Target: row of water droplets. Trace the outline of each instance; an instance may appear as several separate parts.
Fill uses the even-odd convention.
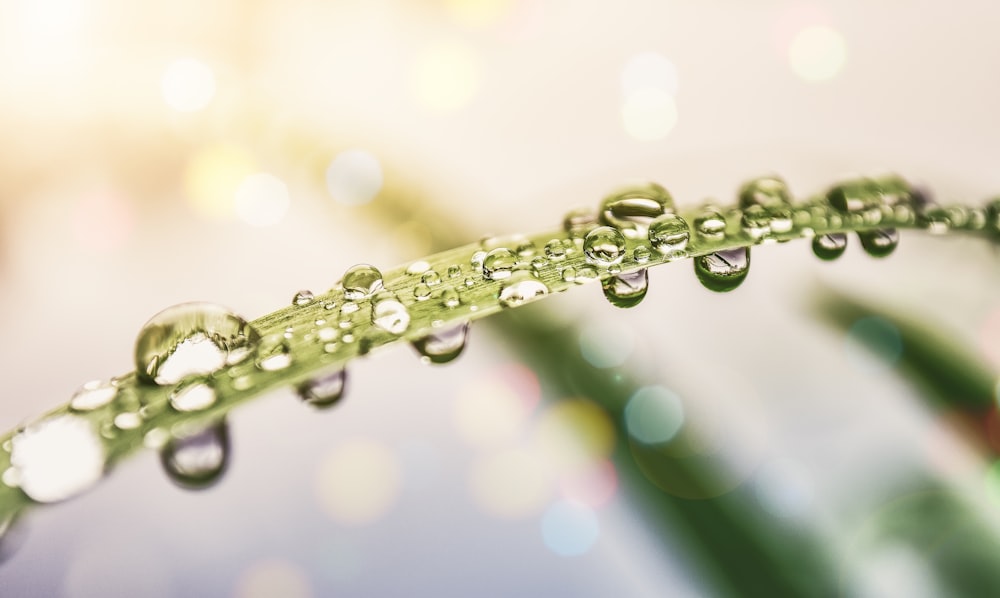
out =
[[[897,177],[855,180],[836,185],[823,195],[796,206],[784,180],[771,176],[751,180],[740,189],[737,205],[726,210],[709,203],[680,215],[669,192],[657,184],[639,185],[606,197],[595,210],[577,209],[565,215],[562,232],[550,236],[487,238],[475,245],[452,250],[393,271],[386,277],[374,266],[363,264],[350,268],[332,291],[319,297],[308,291],[296,292],[291,306],[251,323],[225,308],[204,302],[172,306],[153,317],[140,331],[135,348],[136,373],[110,380],[86,383],[72,398],[69,407],[19,431],[2,445],[10,461],[0,480],[38,502],[60,501],[84,490],[97,481],[116,454],[111,448],[141,444],[159,449],[170,478],[186,487],[202,487],[219,478],[228,460],[228,431],[223,417],[233,403],[281,383],[295,384],[303,401],[317,407],[331,406],[341,398],[347,377],[343,365],[352,357],[400,338],[407,338],[426,363],[445,363],[457,357],[465,347],[470,319],[501,309],[518,306],[578,284],[601,280],[605,297],[617,307],[637,306],[648,293],[648,266],[692,256],[696,277],[708,289],[723,292],[737,288],[749,274],[750,246],[810,236],[814,253],[825,261],[839,257],[847,246],[846,231],[856,230],[864,250],[875,257],[889,255],[898,243],[897,226],[920,227],[937,234],[957,229],[1000,231],[1000,200],[981,208],[941,207]]]

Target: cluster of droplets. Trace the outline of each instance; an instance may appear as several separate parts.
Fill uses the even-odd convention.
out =
[[[389,283],[376,267],[362,263],[347,270],[333,292],[318,296],[305,289],[294,294],[291,307],[263,319],[256,327],[226,307],[204,303],[186,303],[163,310],[142,326],[135,345],[135,374],[109,380],[87,382],[72,395],[68,409],[19,430],[2,448],[10,455],[10,467],[0,474],[0,482],[39,502],[61,501],[95,484],[110,463],[108,441],[127,434],[160,451],[162,464],[172,480],[183,487],[202,488],[221,478],[229,459],[229,433],[220,396],[253,388],[281,371],[294,383],[303,403],[321,409],[339,402],[347,384],[342,358],[400,338],[408,338],[423,362],[437,364],[453,360],[465,350],[472,313],[488,307],[513,308],[547,296],[552,288],[601,280],[604,295],[616,307],[638,306],[648,292],[648,265],[691,257],[697,279],[708,289],[723,293],[740,287],[750,269],[750,246],[810,236],[814,254],[824,260],[835,260],[847,250],[848,231],[855,230],[863,249],[875,258],[890,255],[898,244],[897,226],[918,226],[935,235],[957,228],[987,231],[1000,238],[1000,198],[982,208],[942,207],[898,177],[850,180],[807,202],[796,205],[784,180],[770,175],[750,181],[740,188],[736,206],[727,210],[708,203],[688,214],[691,224],[679,214],[668,191],[653,183],[608,195],[596,209],[575,209],[564,216],[563,235],[538,244],[523,236],[485,238],[466,261],[434,267],[426,261],[414,262]],[[311,346],[321,359],[305,359]]]

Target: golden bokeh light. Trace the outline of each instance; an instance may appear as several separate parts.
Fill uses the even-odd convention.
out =
[[[244,147],[228,143],[219,143],[206,146],[195,153],[188,164],[184,179],[187,200],[199,215],[211,219],[227,218],[233,214],[236,191],[239,187],[254,171],[254,158]]]
[[[401,487],[401,469],[396,455],[388,446],[372,440],[356,439],[344,443],[330,452],[322,462],[317,473],[316,486],[317,497],[321,507],[330,518],[339,523],[355,526],[371,524],[383,517],[395,503]]]

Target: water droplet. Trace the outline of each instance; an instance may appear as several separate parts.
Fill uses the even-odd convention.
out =
[[[92,380],[86,383],[79,388],[73,395],[70,401],[70,408],[76,411],[90,411],[105,406],[114,399],[118,392],[117,386],[109,381]]]
[[[644,246],[640,246],[635,248],[633,252],[633,258],[635,262],[639,263],[643,263],[647,262],[651,258],[651,254],[650,250]]]
[[[783,234],[791,231],[793,226],[792,211],[786,207],[777,207],[769,210],[770,216],[770,228],[773,233]]]
[[[352,301],[348,301],[341,306],[340,313],[342,317],[348,317],[359,310],[359,305]]]
[[[259,342],[256,359],[256,363],[259,368],[266,371],[277,371],[287,368],[292,362],[291,348],[284,335],[275,333],[265,337]]]
[[[434,332],[420,339],[413,341],[412,345],[421,356],[422,360],[428,363],[439,364],[450,362],[460,355],[466,345],[469,327],[469,322],[463,322],[447,329]]]
[[[519,256],[525,257],[529,257],[533,255],[537,252],[537,247],[532,241],[528,240],[524,240],[517,245],[516,252]]]
[[[292,300],[292,304],[298,306],[305,306],[311,304],[314,300],[314,295],[311,291],[307,290],[299,290],[294,296]]]
[[[563,230],[572,237],[581,237],[585,235],[587,231],[597,224],[597,216],[591,208],[579,207],[568,212],[565,216],[563,222]]]
[[[748,273],[750,262],[750,254],[748,248],[734,248],[699,257],[694,260],[695,272],[699,280],[706,288],[718,292],[726,292],[734,290],[744,281]]]
[[[229,364],[237,363],[245,359],[258,339],[258,334],[245,320],[224,307],[208,303],[185,303],[168,308],[157,314],[144,325],[137,338],[135,349],[136,371],[140,380],[161,385],[171,385],[191,376],[210,374]]]
[[[842,212],[855,213],[865,211],[878,203],[881,194],[881,190],[877,182],[871,179],[859,179],[841,183],[831,188],[827,193],[827,199],[832,206]]]
[[[338,370],[319,376],[308,381],[298,388],[299,397],[306,403],[314,407],[321,408],[328,407],[338,402],[343,395],[346,385],[347,373],[343,368]]]
[[[325,310],[331,310],[336,308],[338,304],[334,301],[327,301],[323,306]]]
[[[690,234],[687,222],[681,217],[670,212],[655,219],[650,224],[648,230],[648,238],[653,248],[665,255],[670,255],[683,251],[689,242]]]
[[[411,275],[421,274],[427,271],[430,267],[429,263],[425,261],[421,260],[412,263],[407,267],[406,272]]]
[[[460,303],[459,295],[454,289],[448,288],[442,291],[441,297],[441,301],[444,306],[450,308],[456,308]]]
[[[884,257],[889,255],[898,247],[899,235],[897,230],[893,228],[859,232],[858,236],[865,251],[870,255],[874,257]]]
[[[534,257],[531,262],[531,266],[533,270],[538,271],[545,269],[549,262],[544,258],[540,257]]]
[[[53,502],[66,499],[85,491],[100,479],[103,474],[105,463],[105,452],[103,444],[90,423],[86,419],[69,415],[60,415],[30,425],[12,438],[10,461],[18,485],[29,498],[38,502]]]
[[[605,266],[618,263],[622,260],[625,254],[626,242],[624,237],[619,230],[610,226],[602,226],[589,231],[584,240],[584,251],[589,261]]]
[[[652,182],[643,186],[629,189],[608,196],[602,203],[600,213],[600,223],[619,229],[627,238],[640,238],[646,236],[648,227],[653,220],[666,213],[674,211],[674,203],[670,194],[662,187]]]
[[[932,205],[920,213],[920,222],[931,235],[941,235],[945,234],[950,230],[951,224],[947,210],[937,205]]]
[[[644,268],[633,272],[613,276],[604,280],[602,284],[604,295],[612,305],[622,308],[629,308],[638,305],[646,295],[648,288],[648,271]]]
[[[220,479],[228,464],[230,451],[228,428],[224,421],[190,433],[176,436],[167,442],[161,453],[161,462],[170,479],[178,485],[188,489],[199,489],[208,487]]]
[[[376,302],[372,309],[372,323],[379,328],[394,335],[402,335],[407,329],[410,322],[410,315],[406,307],[401,303],[394,299],[386,299]]]
[[[815,255],[822,260],[833,260],[841,256],[845,251],[847,244],[847,235],[843,233],[831,233],[815,237],[812,242],[812,248]]]
[[[415,298],[419,301],[425,300],[429,298],[431,294],[431,290],[428,285],[423,283],[419,283],[414,287],[413,294]]]
[[[726,220],[722,213],[717,209],[713,207],[705,207],[694,220],[694,225],[697,232],[704,237],[711,239],[719,239],[723,237],[726,229]]]
[[[987,227],[994,232],[1000,233],[1000,197],[989,201],[986,205]]]
[[[518,272],[502,289],[499,296],[499,301],[502,307],[516,307],[540,298],[548,294],[549,290],[545,284],[531,276],[526,272]]]
[[[483,261],[483,273],[486,278],[492,280],[501,280],[510,277],[514,267],[517,262],[517,256],[510,250],[504,247],[500,247],[490,251],[485,257]]]
[[[383,288],[383,278],[381,272],[373,266],[366,264],[358,264],[348,269],[345,274],[342,281],[345,297],[350,300],[355,301],[365,299]]]
[[[565,259],[566,251],[559,239],[551,239],[545,246],[544,250],[546,255],[550,260],[559,261]]]
[[[206,381],[193,381],[182,385],[171,394],[170,399],[171,406],[176,410],[182,412],[189,412],[200,411],[211,406],[216,402],[217,396],[213,387]]]
[[[461,270],[460,266],[456,265],[450,265],[447,270],[447,276],[450,278],[456,278],[461,276]]]
[[[470,259],[470,263],[474,269],[481,269],[484,260],[487,254],[487,251],[476,251]]]
[[[771,233],[770,227],[771,223],[770,216],[762,206],[754,204],[743,210],[741,221],[741,225],[745,233],[751,238],[755,240],[759,240]]]
[[[435,270],[430,270],[425,272],[421,278],[421,282],[429,286],[434,286],[440,283],[441,279],[439,274]]]
[[[113,421],[115,427],[121,430],[132,430],[138,428],[142,423],[142,417],[139,413],[133,412],[124,412],[116,415]]]
[[[596,280],[598,277],[598,272],[593,266],[583,265],[577,270],[574,280],[577,284],[582,284]]]
[[[768,210],[790,206],[792,197],[786,182],[780,177],[773,175],[752,179],[744,184],[739,191],[739,206],[744,209],[754,206],[759,206]]]
[[[571,282],[575,281],[576,271],[574,267],[570,266],[565,268],[561,270],[561,279],[565,282]]]

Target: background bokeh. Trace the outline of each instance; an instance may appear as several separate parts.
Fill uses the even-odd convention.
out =
[[[994,34],[1000,9],[991,2],[712,0],[699,1],[441,0],[234,1],[0,0],[0,364],[0,428],[9,429],[64,401],[81,383],[131,370],[134,335],[150,315],[173,303],[207,299],[253,318],[287,304],[298,289],[326,290],[357,261],[388,267],[490,233],[530,232],[558,227],[563,213],[633,180],[658,180],[685,206],[710,198],[730,202],[741,180],[778,171],[802,197],[852,173],[898,172],[950,201],[978,202],[1000,191],[1000,39]],[[152,452],[133,458],[82,498],[29,514],[0,543],[0,594],[87,596],[565,595],[686,596],[765,593],[774,588],[868,596],[989,595],[998,577],[1000,469],[991,468],[1000,437],[995,409],[961,403],[963,389],[914,381],[913,346],[992,377],[1000,367],[1000,283],[995,252],[987,242],[904,231],[898,251],[880,261],[852,246],[837,263],[820,263],[803,242],[755,249],[751,276],[737,292],[718,296],[700,287],[686,262],[653,269],[648,299],[632,311],[612,308],[594,284],[473,326],[469,348],[453,366],[428,368],[403,346],[352,363],[345,402],[327,413],[308,409],[289,390],[264,397],[230,416],[231,460],[226,476],[211,489],[193,492],[172,485]],[[865,308],[830,315],[829,297]],[[667,447],[645,457],[635,443]]]

